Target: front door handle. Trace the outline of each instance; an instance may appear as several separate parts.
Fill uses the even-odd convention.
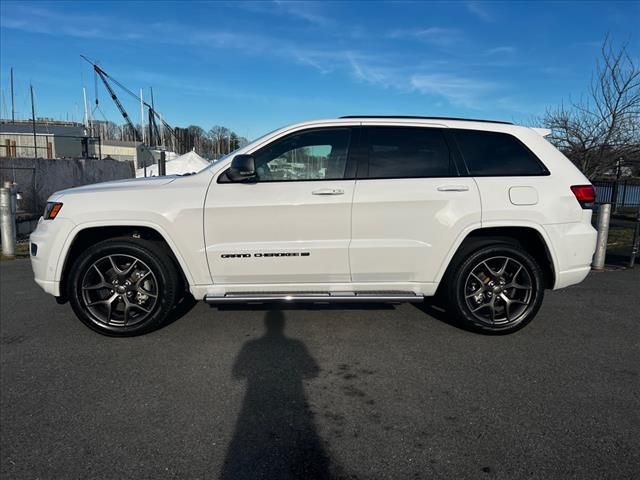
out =
[[[320,188],[322,189],[315,190],[311,193],[314,195],[340,195],[344,194],[344,190],[343,189],[331,188]]]
[[[444,185],[437,187],[438,192],[439,191],[448,192],[459,192],[468,191],[469,187],[465,185]]]

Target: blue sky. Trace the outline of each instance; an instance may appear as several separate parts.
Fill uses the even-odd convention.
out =
[[[156,105],[171,125],[227,126],[249,138],[294,121],[351,114],[386,114],[464,116],[525,122],[571,95],[575,97],[586,91],[602,41],[608,31],[615,44],[626,42],[633,59],[640,61],[639,44],[640,2],[323,2],[319,3],[268,1],[239,3],[209,2],[14,2],[3,0],[0,4],[0,86],[7,106],[9,102],[9,67],[14,66],[18,118],[30,116],[28,83],[35,85],[37,115],[80,120],[82,113],[82,86],[86,86],[91,105],[95,99],[94,76],[89,65],[80,60],[81,53],[97,60],[105,71],[135,91],[153,86]],[[99,101],[107,119],[121,123],[121,118],[100,84]],[[122,95],[126,107],[134,120],[139,118],[139,106]]]

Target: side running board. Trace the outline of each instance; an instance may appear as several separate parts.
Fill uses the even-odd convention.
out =
[[[236,303],[292,302],[342,303],[355,302],[420,302],[425,298],[412,292],[386,291],[381,291],[377,292],[294,292],[290,293],[276,292],[245,292],[229,293],[222,296],[210,295],[205,296],[205,302],[209,304]]]

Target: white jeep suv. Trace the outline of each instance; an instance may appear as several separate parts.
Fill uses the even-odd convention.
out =
[[[210,303],[287,301],[322,302],[418,302],[436,294],[444,300],[448,315],[467,327],[488,333],[510,333],[526,325],[539,310],[545,289],[557,289],[581,282],[588,274],[597,236],[590,222],[595,191],[583,174],[544,138],[545,131],[506,123],[445,118],[360,116],[300,123],[274,131],[195,174],[119,181],[73,188],[53,194],[31,240],[31,259],[36,282],[60,302],[69,301],[77,316],[89,327],[108,336],[128,336],[147,332],[161,325],[186,294]]]

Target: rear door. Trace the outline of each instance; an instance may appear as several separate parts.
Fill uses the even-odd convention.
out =
[[[352,133],[351,127],[332,127],[299,131],[278,139],[253,153],[259,178],[256,183],[231,183],[224,172],[211,184],[205,204],[205,237],[208,261],[215,284],[285,284],[350,282],[350,270],[348,257],[351,223],[351,205],[355,183],[354,176],[355,168],[349,160],[349,149]]]
[[[458,161],[446,128],[411,126],[365,126],[357,149],[360,162],[354,195],[352,218],[352,239],[349,251],[353,282],[433,282],[439,270],[457,238],[467,229],[479,226],[481,217],[480,197],[474,179],[458,176]]]

